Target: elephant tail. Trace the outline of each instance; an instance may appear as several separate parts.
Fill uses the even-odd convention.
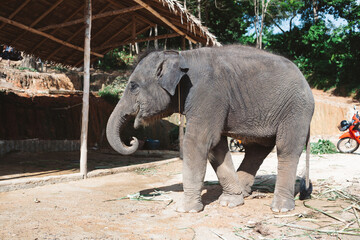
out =
[[[310,159],[311,144],[310,143],[310,127],[309,127],[306,144],[306,159],[305,176],[305,180],[300,188],[300,200],[303,200],[307,199],[311,197],[312,189],[312,184],[309,177]]]
[[[310,126],[309,128],[307,137],[306,148],[306,174],[305,178],[306,184],[306,189],[308,189],[310,185],[309,172],[310,164],[309,160],[310,161],[311,144],[310,143]]]

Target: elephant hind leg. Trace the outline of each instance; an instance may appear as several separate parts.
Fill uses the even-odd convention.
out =
[[[298,121],[296,127],[293,126],[294,124],[285,123],[281,126],[279,128],[276,141],[278,161],[278,170],[273,201],[270,208],[275,212],[285,212],[295,209],[295,204],[294,197],[297,166],[305,144],[307,140],[307,136],[310,122],[300,118],[300,121]]]
[[[225,206],[231,207],[235,207],[244,203],[243,199],[242,188],[239,180],[236,174],[234,166],[232,161],[230,152],[228,148],[227,139],[225,136],[222,136],[219,142],[210,152],[208,157],[212,166],[216,173],[220,183],[223,189],[223,192],[219,199],[220,205]]]
[[[251,188],[254,182],[255,176],[257,172],[264,160],[272,150],[274,147],[274,145],[270,146],[265,146],[257,144],[250,144],[245,146],[245,156],[242,162],[237,170],[237,174],[240,180],[243,191],[244,197],[250,196],[251,192]]]

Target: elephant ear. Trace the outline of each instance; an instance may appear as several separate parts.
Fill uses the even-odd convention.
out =
[[[180,53],[181,52],[171,51],[165,51],[164,54],[164,60],[159,66],[156,72],[160,86],[166,90],[167,92],[173,96],[175,93],[176,88],[182,77],[187,73],[189,69],[184,58]]]

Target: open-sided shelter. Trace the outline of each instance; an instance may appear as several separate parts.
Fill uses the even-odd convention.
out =
[[[0,10],[0,42],[14,47],[18,50],[31,54],[46,60],[73,66],[84,66],[84,83],[81,140],[80,170],[85,178],[87,174],[87,137],[89,102],[89,67],[91,62],[103,57],[105,53],[117,47],[127,44],[165,38],[181,37],[183,44],[186,40],[208,46],[220,45],[212,34],[197,19],[184,9],[179,2],[172,0],[50,0],[10,0],[2,4]],[[169,29],[170,33],[160,36],[144,37],[143,33],[157,25]]]
[[[10,0],[1,4],[0,13],[0,42],[34,55],[44,60],[48,60],[74,66],[81,66],[83,62],[84,36],[85,26],[84,17],[85,0]],[[126,44],[166,38],[183,37],[194,43],[200,43],[211,46],[218,44],[215,37],[196,18],[183,8],[179,2],[171,0],[92,0],[91,61],[92,62],[112,49]],[[159,25],[169,30],[169,34],[153,37],[144,37],[143,34],[155,25]]]

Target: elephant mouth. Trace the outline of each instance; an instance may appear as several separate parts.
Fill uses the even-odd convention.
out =
[[[168,109],[161,111],[157,113],[148,114],[144,113],[143,108],[142,110],[140,106],[138,109],[134,123],[134,128],[137,129],[141,126],[147,127],[148,126],[159,120],[172,114],[172,112]]]

